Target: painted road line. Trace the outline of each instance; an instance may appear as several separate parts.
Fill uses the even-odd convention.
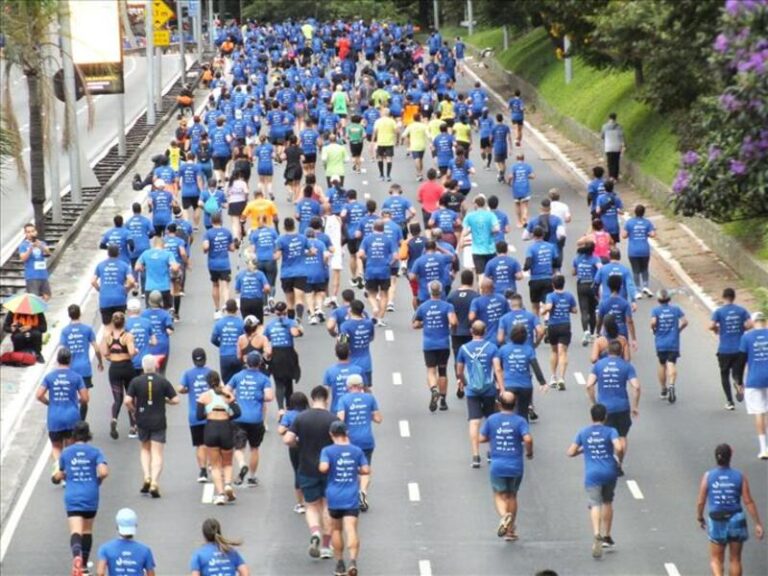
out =
[[[582,372],[576,372],[574,373],[575,381],[581,386],[586,386],[586,381]]]
[[[644,496],[638,485],[636,481],[632,480],[627,480],[627,486],[634,498],[640,500],[644,499]]]
[[[385,331],[385,340],[389,342],[393,342],[394,340],[394,334],[393,330],[389,329],[388,329],[386,330]]]
[[[508,251],[512,253],[516,253],[517,251],[515,246],[511,244],[508,244]]]
[[[406,420],[400,420],[399,423],[399,428],[401,437],[406,438],[410,437],[410,429],[409,422]]]
[[[419,576],[432,576],[432,571],[431,562],[428,560],[419,560]]]
[[[681,574],[674,563],[665,563],[664,566],[668,576],[681,576]]]
[[[393,384],[393,385],[398,386],[402,385],[403,381],[402,380],[402,376],[400,372],[393,372],[392,376]]]
[[[418,483],[414,482],[408,483],[408,488],[409,500],[412,502],[420,502],[420,491]]]
[[[206,482],[203,487],[201,502],[204,504],[211,504],[214,498],[215,488],[214,484],[211,482]]]
[[[366,200],[370,199],[370,193],[366,192],[365,192],[363,196]]]

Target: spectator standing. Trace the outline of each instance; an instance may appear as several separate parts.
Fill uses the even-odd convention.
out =
[[[626,147],[623,129],[621,125],[617,122],[617,113],[609,113],[608,121],[601,127],[601,137],[603,141],[607,164],[609,178],[619,181],[620,161],[621,153],[625,151]]]

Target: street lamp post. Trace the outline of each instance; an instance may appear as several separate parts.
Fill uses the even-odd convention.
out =
[[[156,121],[154,99],[154,69],[153,52],[154,42],[153,5],[152,0],[147,0],[145,7],[145,33],[146,41],[145,45],[146,51],[146,63],[147,69],[146,73],[147,91],[147,108],[146,117],[148,125],[154,125]]]
[[[69,161],[71,198],[74,203],[82,203],[82,186],[80,156],[79,128],[77,120],[75,92],[75,73],[72,55],[72,43],[69,2],[60,2],[58,8],[60,28],[62,63],[64,80],[65,112],[65,118],[69,139],[68,145]]]

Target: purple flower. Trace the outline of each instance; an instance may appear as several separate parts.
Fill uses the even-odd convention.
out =
[[[684,165],[689,166],[696,164],[699,160],[699,156],[694,150],[688,150],[683,156],[682,161]]]
[[[727,36],[723,34],[719,34],[716,39],[713,45],[715,51],[722,53],[727,51],[729,47],[729,40]]]
[[[716,146],[712,145],[710,145],[708,152],[708,160],[711,162],[715,161],[720,157],[722,153],[721,149]]]
[[[747,168],[746,164],[738,160],[733,160],[733,158],[730,162],[730,170],[733,175],[740,176],[746,174]]]
[[[690,174],[685,170],[680,170],[677,174],[676,178],[672,186],[673,191],[677,194],[680,194],[688,185],[690,181]]]
[[[746,159],[751,159],[758,152],[758,148],[757,144],[753,141],[751,137],[747,136],[744,140],[740,149],[740,156]]]
[[[721,105],[726,112],[731,112],[737,110],[741,108],[741,104],[733,94],[726,93],[721,95],[719,100]]]
[[[732,15],[737,15],[741,8],[741,0],[727,0],[725,4],[725,8],[728,13]]]

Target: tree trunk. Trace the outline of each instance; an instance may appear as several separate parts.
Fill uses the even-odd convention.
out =
[[[637,88],[641,87],[644,83],[644,77],[643,64],[641,60],[636,60],[633,67],[634,69],[635,84]]]
[[[39,237],[45,238],[45,227],[44,206],[46,199],[45,176],[44,141],[42,118],[42,105],[40,85],[40,79],[37,71],[26,71],[26,76],[28,88],[29,139],[30,153],[30,177],[31,199],[34,215],[34,223],[37,229]]]

